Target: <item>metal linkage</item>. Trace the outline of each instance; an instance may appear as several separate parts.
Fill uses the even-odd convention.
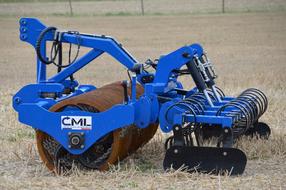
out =
[[[207,77],[208,80],[205,80],[207,86],[212,92],[215,97],[215,98],[218,102],[222,102],[221,98],[222,98],[221,94],[219,93],[217,88],[216,87],[214,80],[217,76],[215,72],[213,64],[210,61],[206,54],[206,52],[204,52],[200,58],[196,58],[196,60],[198,63],[198,65],[202,65],[200,67],[202,71],[202,75]]]
[[[207,52],[204,52],[201,58],[202,61],[207,73],[209,74],[207,75],[213,79],[217,78],[217,76],[214,69],[214,66],[208,57],[206,53]]]
[[[208,63],[202,63],[198,56],[196,54],[194,57],[194,61],[195,61],[198,68],[202,74],[203,78],[205,82],[209,82],[211,79],[210,80],[208,73],[207,75],[206,68],[208,67]]]
[[[200,93],[196,93],[196,94],[182,100],[176,103],[169,107],[167,111],[165,116],[167,121],[168,113],[171,109],[182,109],[186,110],[187,113],[192,114],[195,119],[198,114],[199,115],[204,115],[204,111],[206,108],[205,103],[206,105],[205,99],[200,99],[202,98],[206,98]],[[182,136],[182,142],[183,140],[185,146],[192,146],[195,144],[194,143],[192,135],[199,127],[200,125],[201,124],[196,122],[196,119],[193,120],[195,121],[191,122],[187,122],[181,127],[180,128],[180,133]],[[166,140],[165,145],[165,149],[167,149],[174,145],[174,141],[175,143],[174,137],[176,132],[178,132],[178,126],[176,126],[175,129],[174,136],[171,136]],[[199,145],[199,141],[196,137],[196,141],[197,145]]]
[[[174,135],[171,136],[166,139],[165,144],[165,150],[169,149],[170,148],[175,145],[186,146],[190,147],[195,145],[195,143],[192,134],[196,131],[197,127],[197,125],[191,124],[186,124],[186,125],[182,127],[180,126],[175,126],[173,132],[174,130]],[[199,144],[199,142],[197,138],[196,139],[196,143]],[[178,142],[179,140],[179,144]]]

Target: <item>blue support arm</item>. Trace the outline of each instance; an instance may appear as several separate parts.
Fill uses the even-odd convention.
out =
[[[84,34],[77,34],[70,32],[61,32],[57,31],[56,34],[60,35],[60,42],[74,44],[86,47],[93,49],[73,64],[69,66],[63,71],[59,73],[47,80],[46,79],[46,65],[42,63],[38,58],[37,61],[37,82],[60,82],[80,69],[102,54],[107,53],[117,60],[120,63],[126,67],[127,69],[132,70],[138,61],[125,50],[116,40],[110,37],[94,35]],[[38,19],[32,18],[22,18],[20,21],[20,40],[30,43],[35,48],[40,33],[47,27],[41,23]],[[44,38],[41,44],[41,53],[43,57],[45,57],[46,47],[46,41],[54,41],[55,34],[50,32]]]

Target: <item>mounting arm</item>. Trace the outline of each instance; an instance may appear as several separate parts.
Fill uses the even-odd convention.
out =
[[[80,42],[80,46],[92,48],[88,53],[84,55],[69,66],[64,70],[55,75],[48,79],[46,79],[46,65],[37,58],[37,83],[46,82],[61,83],[68,77],[79,70],[102,54],[107,53],[117,60],[123,65],[130,70],[134,69],[139,62],[125,50],[115,39],[111,37],[87,34],[82,34],[80,33],[76,34],[72,32],[65,32],[58,31],[54,32],[50,32],[46,34],[41,43],[41,53],[44,58],[46,55],[46,41],[53,41],[55,37],[55,33],[61,36],[58,40],[64,43],[69,43],[78,45]],[[36,48],[36,44],[39,36],[43,30],[48,28],[37,19],[33,18],[22,18],[20,21],[20,39],[31,44],[32,46]]]

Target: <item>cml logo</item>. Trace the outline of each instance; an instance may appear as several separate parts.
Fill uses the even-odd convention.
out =
[[[82,130],[91,130],[92,128],[92,117],[88,116],[61,116],[61,129],[65,129]]]

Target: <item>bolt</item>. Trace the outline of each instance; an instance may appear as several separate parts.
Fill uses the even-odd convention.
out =
[[[71,145],[68,145],[68,148],[71,148]]]
[[[72,133],[70,132],[68,132],[69,137]]]
[[[84,145],[81,145],[80,148],[83,149],[84,147]]]
[[[186,52],[181,55],[185,58],[190,58],[190,54],[187,52]]]
[[[178,149],[174,149],[174,153],[177,154],[178,154],[179,150],[178,152]]]
[[[223,152],[223,156],[227,156],[227,152]]]
[[[26,34],[22,34],[21,37],[22,40],[26,40],[27,39],[27,35]]]
[[[175,128],[176,131],[179,131],[179,127],[177,125]]]
[[[228,129],[225,129],[224,132],[227,133],[228,133]]]
[[[71,138],[71,144],[74,145],[78,145],[80,142],[80,138],[77,136],[75,136]]]
[[[84,133],[83,132],[79,133],[82,135],[80,136],[84,136]]]
[[[14,100],[16,104],[20,104],[21,103],[21,99],[18,97],[17,96]]]
[[[26,20],[25,19],[21,19],[21,21],[20,21],[22,25],[26,25]]]
[[[24,32],[24,34],[27,30],[27,28],[25,27],[21,27],[21,32]]]

